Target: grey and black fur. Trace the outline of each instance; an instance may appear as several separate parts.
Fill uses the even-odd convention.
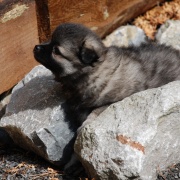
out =
[[[180,80],[180,51],[164,45],[160,45],[150,42],[143,44],[138,47],[130,46],[132,47],[120,47],[112,46],[107,48],[103,44],[100,38],[90,30],[82,25],[76,24],[66,23],[57,27],[53,34],[50,43],[38,45],[34,47],[34,53],[35,59],[53,72],[56,80],[62,83],[64,92],[67,94],[67,101],[71,111],[76,118],[78,125],[81,125],[88,115],[93,109],[119,101],[132,94],[146,89],[158,87],[175,80]]]

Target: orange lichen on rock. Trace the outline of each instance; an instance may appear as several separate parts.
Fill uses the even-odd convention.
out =
[[[166,2],[160,6],[157,6],[150,10],[145,13],[144,15],[140,16],[134,20],[133,24],[143,29],[148,37],[152,39],[154,39],[154,37],[158,27],[166,21],[170,19],[175,20],[180,20],[180,0],[174,0],[170,2]]]
[[[143,145],[142,145],[138,142],[132,141],[130,138],[123,135],[118,135],[116,138],[117,140],[123,144],[127,144],[127,145],[131,146],[131,147],[143,152],[144,155],[145,153],[145,149]]]

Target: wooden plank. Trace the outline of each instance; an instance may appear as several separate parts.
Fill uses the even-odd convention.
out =
[[[34,59],[32,51],[35,44],[39,43],[38,37],[37,24],[35,6],[35,2],[31,0],[22,1],[12,0],[0,0],[0,41],[1,39],[0,48],[0,52],[1,56],[0,63],[0,94],[14,86],[17,82],[23,78],[25,74],[29,72],[37,63]]]
[[[103,37],[111,32],[116,28],[121,25],[128,22],[132,19],[143,13],[157,4],[165,0],[149,0],[147,3],[147,0],[120,0],[122,1],[116,0],[100,0],[96,1],[82,0],[55,0],[57,1],[51,0],[46,0],[46,5],[49,18],[47,22],[50,26],[49,35],[55,28],[55,27],[61,23],[68,22],[73,22],[80,23],[84,24],[94,30],[102,37]],[[37,6],[40,6],[42,0],[36,0]],[[41,16],[41,13],[39,13],[41,17],[44,15]],[[42,36],[40,33],[40,37]]]
[[[36,3],[37,3],[36,8],[37,15],[38,31],[40,36],[39,37],[39,41],[41,42],[45,41],[49,38],[51,34],[50,27],[49,14],[48,5],[48,1],[46,0],[37,0]]]

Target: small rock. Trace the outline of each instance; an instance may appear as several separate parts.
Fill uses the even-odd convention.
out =
[[[135,26],[131,25],[126,25],[128,26],[121,26],[121,27],[117,29],[105,38],[103,41],[106,46],[116,45],[117,46],[127,46],[132,45],[139,46],[142,42],[146,42],[146,36],[143,30]]]
[[[81,131],[77,138],[75,145],[75,150],[85,168],[92,178],[106,180],[112,179],[115,180],[123,180],[139,178],[145,180],[156,179],[157,173],[157,169],[161,171],[170,165],[179,162],[180,146],[180,125],[179,121],[180,115],[180,81],[175,81],[159,88],[151,89],[137,93],[121,101],[111,105],[96,118],[96,120],[85,126]]]
[[[180,50],[180,20],[168,20],[167,22],[160,27],[156,35],[156,39],[159,43],[169,45],[175,48]]]

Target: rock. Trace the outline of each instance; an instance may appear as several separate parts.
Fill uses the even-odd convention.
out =
[[[8,92],[6,96],[6,92],[5,94],[1,101],[0,102],[0,119],[4,116],[7,104],[8,104],[10,100],[11,94],[8,94],[11,92]]]
[[[175,81],[159,88],[151,89],[137,93],[125,99],[110,106],[97,117],[95,121],[87,125],[82,129],[77,138],[75,145],[75,151],[78,155],[82,163],[90,176],[96,179],[108,180],[111,179],[115,180],[140,179],[147,180],[152,179],[156,179],[157,173],[173,163],[178,163],[180,160],[179,156],[180,152],[180,108],[180,81]]]
[[[142,42],[146,42],[146,36],[143,30],[135,26],[131,25],[126,25],[128,26],[122,26],[114,31],[114,32],[107,36],[103,41],[106,46],[116,45],[117,46],[127,46],[132,45],[139,46]]]
[[[12,96],[10,102],[7,106],[5,116],[1,120],[0,125],[7,131],[14,142],[23,148],[31,150],[40,155],[49,161],[55,164],[59,165],[64,164],[68,161],[73,150],[74,136],[76,129],[69,121],[66,117],[64,111],[64,98],[61,92],[61,84],[54,81],[54,77],[51,72],[41,65],[36,67],[21,81],[18,84],[12,91]]]
[[[168,20],[167,22],[160,27],[156,35],[156,39],[159,43],[169,45],[175,48],[180,50],[180,20]]]

